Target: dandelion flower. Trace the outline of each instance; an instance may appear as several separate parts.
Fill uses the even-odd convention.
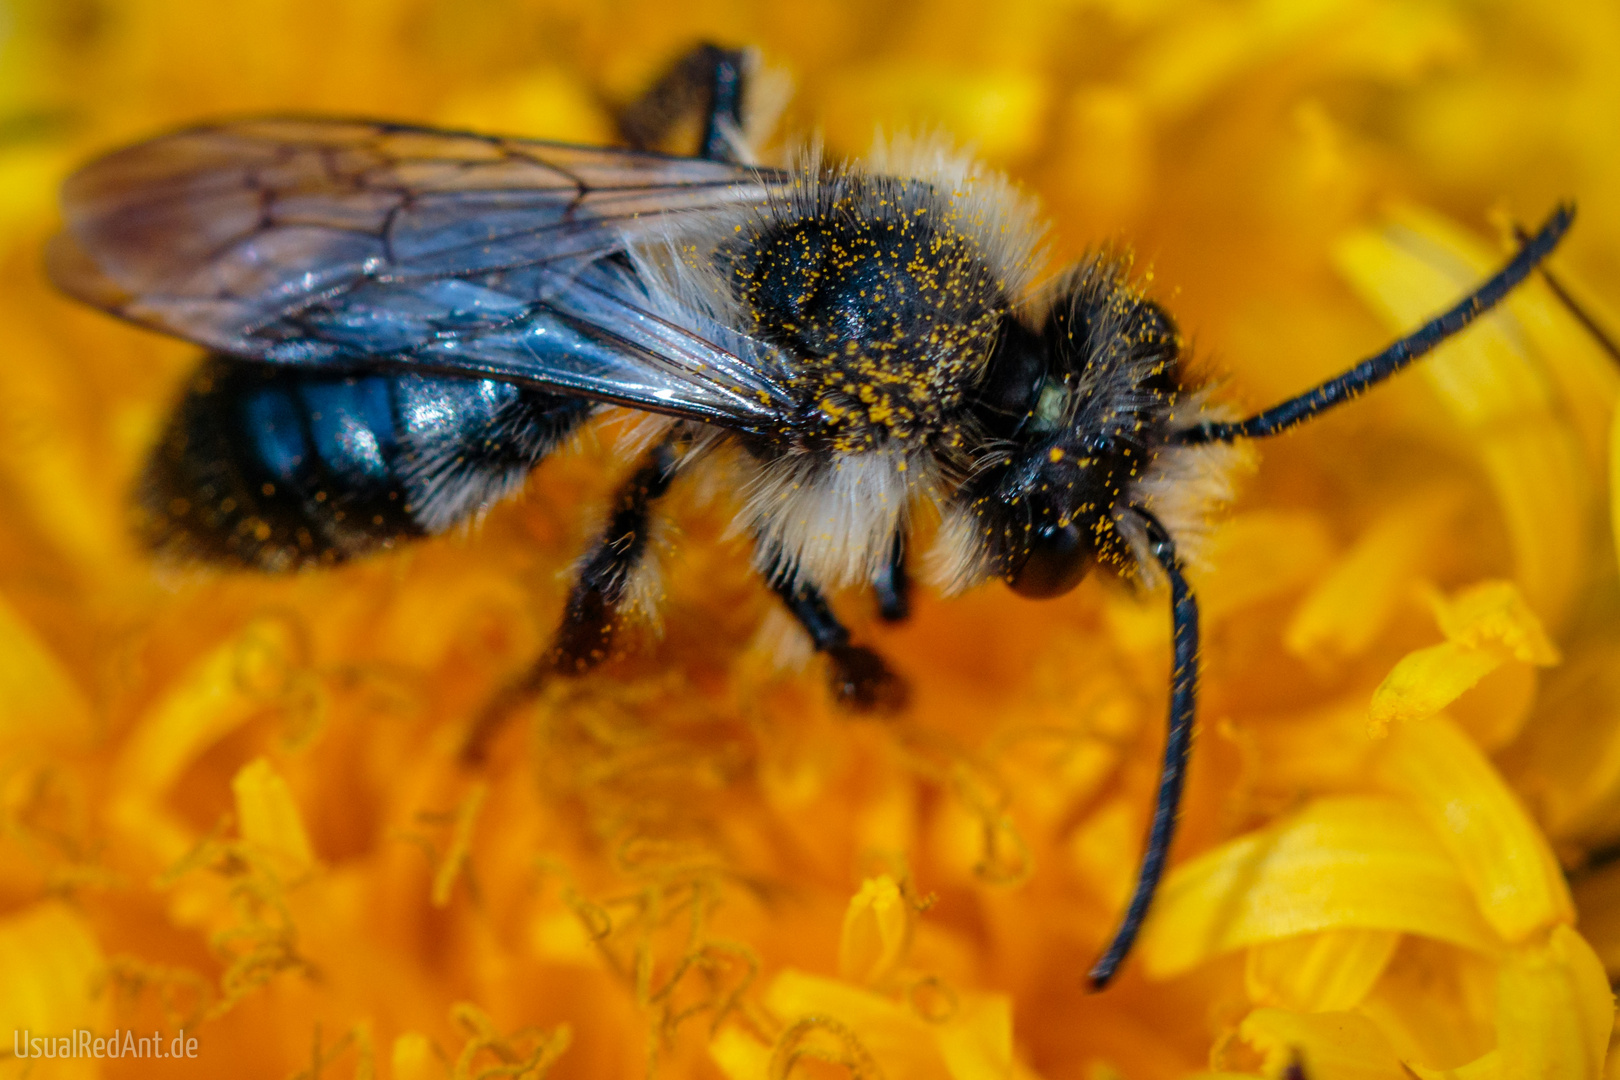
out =
[[[1267,442],[1194,578],[1206,616],[1200,734],[1172,867],[1135,956],[1107,993],[1088,995],[1082,975],[1121,913],[1145,830],[1165,713],[1169,628],[1162,597],[1097,578],[1062,600],[1034,605],[993,587],[950,602],[924,594],[907,626],[881,627],[853,595],[840,608],[914,683],[912,706],[892,723],[851,719],[828,702],[818,674],[773,663],[779,618],[733,536],[728,493],[678,484],[663,568],[662,626],[595,673],[550,685],[470,771],[456,751],[477,709],[542,650],[577,559],[623,466],[607,424],[549,460],[477,529],[334,570],[275,578],[152,564],[126,530],[128,491],[197,350],[129,328],[53,295],[39,268],[61,178],[93,153],[205,115],[276,111],[368,115],[590,142],[612,137],[612,111],[694,40],[750,43],[797,84],[780,130],[820,133],[831,156],[862,153],[877,130],[939,130],[977,150],[1045,204],[1053,266],[1102,241],[1126,246],[1234,404],[1264,406],[1336,372],[1465,291],[1556,198],[1577,198],[1582,217],[1551,270],[1600,334],[1620,329],[1620,153],[1610,130],[1620,96],[1620,17],[1606,4],[1056,0],[770,5],[397,0],[204,5],[188,0],[10,0],[0,12],[0,1026],[18,1031],[3,1076],[868,1078],[986,1080],[1212,1077],[1597,1077],[1614,1075],[1610,980],[1620,974],[1620,600],[1617,578],[1620,371],[1598,337],[1542,279],[1404,376],[1301,431]],[[196,1056],[113,1055],[124,1035],[185,1033]],[[80,1055],[78,1031],[108,1041]]]

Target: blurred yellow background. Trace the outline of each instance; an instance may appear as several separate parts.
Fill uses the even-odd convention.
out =
[[[784,626],[734,538],[726,496],[687,483],[672,494],[663,627],[595,675],[550,687],[479,772],[459,768],[454,752],[477,707],[540,652],[621,464],[606,428],[548,463],[480,528],[338,570],[278,579],[151,565],[126,532],[128,490],[197,349],[123,326],[53,295],[39,268],[61,178],[93,154],[201,117],[268,112],[354,114],[586,142],[611,141],[613,112],[696,40],[751,45],[794,85],[775,150],[819,133],[834,158],[863,153],[877,130],[941,130],[1040,197],[1054,268],[1098,242],[1128,247],[1209,371],[1240,406],[1263,406],[1338,371],[1455,297],[1505,255],[1508,231],[1572,197],[1581,213],[1554,270],[1604,326],[1620,292],[1620,9],[1611,3],[1141,0],[769,4],[362,0],[307,2],[9,0],[0,5],[0,1076],[610,1077],[1161,1078],[1206,1072],[1279,1077],[1297,1059],[1311,1077],[1604,1077],[1620,954],[1620,876],[1602,856],[1620,837],[1620,599],[1615,586],[1616,365],[1540,281],[1419,369],[1302,431],[1268,442],[1196,580],[1206,615],[1201,731],[1174,870],[1140,948],[1114,989],[1090,997],[1081,977],[1121,911],[1147,818],[1165,707],[1169,628],[1164,599],[1097,579],[1059,602],[1023,602],[998,586],[949,602],[925,594],[907,627],[881,627],[861,595],[839,607],[916,685],[912,710],[890,724],[851,720],[828,703],[819,667],[783,672],[769,658]],[[13,1060],[5,1032],[185,1031],[200,1041],[197,1059]]]

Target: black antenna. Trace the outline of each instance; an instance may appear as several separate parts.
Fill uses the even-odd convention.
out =
[[[1187,767],[1195,716],[1199,638],[1198,607],[1169,534],[1153,515],[1138,505],[1128,509],[1143,522],[1152,553],[1168,577],[1171,586],[1173,652],[1168,731],[1152,823],[1131,900],[1115,936],[1088,973],[1093,989],[1102,989],[1113,978],[1138,936],[1166,867]],[[1416,361],[1498,304],[1545,260],[1568,230],[1574,218],[1573,204],[1561,204],[1533,237],[1518,233],[1522,248],[1503,268],[1443,314],[1335,378],[1243,421],[1207,422],[1174,434],[1171,441],[1182,444],[1225,442],[1277,434],[1359,394]],[[1615,347],[1573,302],[1555,279],[1546,274],[1553,289],[1612,353]]]
[[[1131,902],[1110,944],[1089,972],[1092,989],[1099,990],[1107,985],[1131,949],[1149,909],[1166,865],[1174,832],[1190,750],[1196,708],[1199,638],[1198,603],[1183,574],[1181,562],[1168,532],[1156,518],[1140,506],[1129,508],[1143,521],[1152,552],[1169,578],[1171,588],[1173,649],[1168,731],[1153,818]]]
[[[1417,360],[1497,305],[1552,252],[1573,222],[1575,207],[1567,203],[1559,205],[1540,229],[1503,268],[1450,309],[1377,354],[1336,377],[1245,420],[1232,422],[1206,422],[1171,435],[1172,443],[1198,444],[1268,436],[1287,430],[1336,405],[1352,399]]]

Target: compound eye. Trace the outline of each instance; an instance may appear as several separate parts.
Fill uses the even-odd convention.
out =
[[[1019,595],[1033,599],[1053,598],[1069,592],[1083,579],[1091,565],[1093,553],[1081,528],[1072,521],[1067,524],[1045,524],[1033,531],[1029,538],[1028,556],[1022,565],[1008,577],[1008,585]]]

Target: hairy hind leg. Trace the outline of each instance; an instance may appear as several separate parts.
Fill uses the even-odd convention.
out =
[[[529,701],[553,675],[583,674],[611,655],[620,609],[629,596],[634,577],[647,553],[653,504],[666,492],[677,468],[673,440],[665,440],[652,449],[616,493],[608,523],[582,563],[551,645],[526,674],[504,687],[481,711],[463,744],[461,757],[472,765],[485,759],[489,742],[513,711]]]
[[[494,735],[514,711],[533,698],[552,675],[583,673],[610,655],[619,606],[645,552],[651,505],[666,490],[674,470],[674,447],[668,441],[655,448],[618,492],[608,527],[586,558],[550,648],[523,676],[502,688],[480,713],[463,744],[462,759],[471,765],[481,762]],[[713,160],[734,161],[732,136],[739,130],[747,77],[746,54],[704,43],[678,60],[652,87],[620,114],[619,127],[627,142],[640,149],[655,149],[685,117],[700,113],[703,123],[698,156]]]

